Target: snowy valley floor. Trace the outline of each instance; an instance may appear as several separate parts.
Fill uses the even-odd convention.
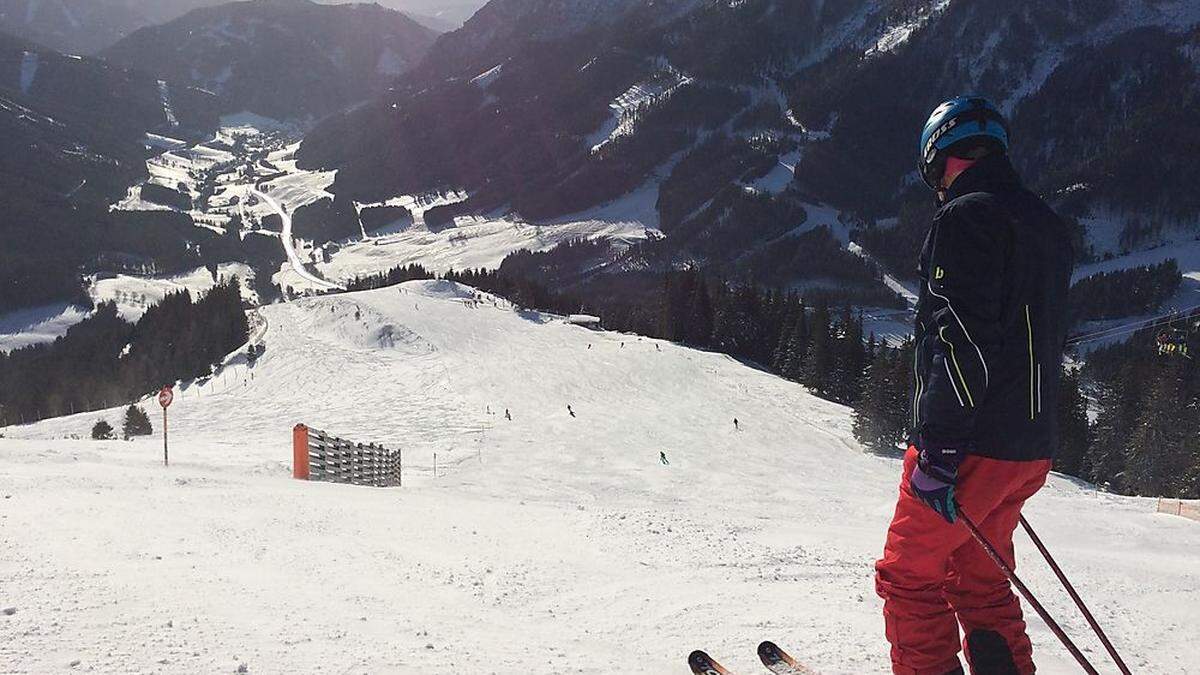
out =
[[[146,402],[157,436],[132,442],[75,441],[101,416],[116,424],[120,410],[0,429],[0,610],[0,668],[0,672],[235,672],[419,673],[684,673],[687,652],[702,646],[740,673],[760,672],[753,649],[761,639],[773,638],[826,673],[885,673],[887,650],[871,574],[893,506],[899,462],[864,454],[851,436],[848,410],[810,396],[800,387],[720,356],[614,333],[595,333],[497,303],[470,308],[467,289],[443,282],[413,282],[400,287],[264,307],[267,352],[253,368],[238,363],[207,383],[179,389],[171,414],[171,467],[161,467],[160,414]],[[1200,673],[1194,628],[1200,621],[1200,523],[1155,514],[1153,501],[1113,497],[1056,477],[1026,511],[1138,673]],[[385,490],[290,480],[291,427],[298,421],[349,438],[405,448],[405,488]],[[1028,542],[1017,535],[1022,574],[1100,664],[1103,652]],[[1043,673],[1077,672],[1048,630],[1034,617],[1029,623]]]

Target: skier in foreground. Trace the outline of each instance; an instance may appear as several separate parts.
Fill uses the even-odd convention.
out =
[[[1036,196],[1023,187],[1008,158],[1009,136],[1006,122],[994,105],[979,97],[960,97],[939,105],[925,125],[920,148],[920,173],[941,204],[920,255],[919,271],[923,284],[917,309],[914,406],[897,507],[876,576],[877,591],[884,600],[884,619],[895,674],[939,675],[963,672],[959,657],[959,623],[968,662],[974,674],[1027,674],[1036,671],[1021,608],[1005,576],[957,519],[959,510],[970,516],[1008,564],[1015,566],[1012,539],[1024,502],[1041,488],[1051,467],[1072,255],[1067,226]]]

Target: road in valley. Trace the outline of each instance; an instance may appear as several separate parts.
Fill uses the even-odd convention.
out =
[[[281,238],[285,252],[292,267],[298,275],[313,284],[321,288],[342,290],[342,286],[314,275],[305,268],[295,248],[292,232],[292,218],[282,207],[279,203],[265,193],[256,188],[251,191],[273,209],[282,218],[282,227]]]

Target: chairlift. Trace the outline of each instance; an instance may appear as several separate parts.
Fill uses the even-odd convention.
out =
[[[1155,342],[1160,356],[1182,356],[1190,359],[1189,346],[1189,332],[1186,327],[1189,324],[1185,321],[1183,329],[1176,324],[1176,317],[1172,316],[1169,324],[1157,337]]]

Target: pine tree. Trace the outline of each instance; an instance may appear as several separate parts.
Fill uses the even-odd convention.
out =
[[[91,433],[92,440],[110,440],[114,438],[113,431],[114,431],[110,424],[105,420],[101,419],[93,426]]]
[[[152,426],[148,416],[138,405],[132,404],[126,409],[123,425],[123,437],[127,440],[136,436],[147,436],[152,434]]]
[[[828,395],[831,389],[831,375],[836,364],[836,356],[833,343],[834,339],[829,306],[823,302],[817,305],[811,318],[810,327],[811,333],[803,363],[800,369],[800,382],[811,389],[815,393],[822,396]]]
[[[1191,457],[1182,433],[1179,408],[1181,377],[1179,362],[1168,362],[1168,364],[1150,373],[1151,381],[1140,409],[1126,456],[1126,473],[1124,486],[1136,494],[1147,496],[1170,496],[1180,478],[1187,470]]]
[[[709,346],[713,333],[713,310],[707,284],[702,275],[696,273],[692,283],[688,300],[686,321],[683,336],[685,343],[701,347]]]
[[[855,406],[853,416],[853,431],[857,440],[874,453],[896,453],[898,443],[903,441],[908,427],[909,417],[909,396],[908,383],[911,378],[909,362],[911,358],[911,342],[898,349],[880,348],[866,370],[862,395]]]
[[[1122,491],[1125,479],[1126,451],[1139,404],[1132,381],[1135,369],[1127,367],[1123,369],[1127,386],[1105,385],[1100,396],[1100,410],[1093,428],[1094,443],[1082,464],[1081,471],[1087,479],[1099,485],[1106,485],[1113,491]]]
[[[1087,410],[1087,402],[1080,389],[1080,375],[1078,369],[1064,369],[1058,403],[1057,415],[1059,432],[1058,447],[1054,462],[1055,470],[1065,474],[1082,477],[1085,457],[1089,453],[1092,443],[1092,431],[1089,425]]]
[[[861,315],[854,316],[847,307],[842,312],[839,319],[834,347],[834,366],[831,372],[830,395],[833,400],[846,404],[853,404],[860,395],[863,382],[864,372],[867,363]]]

